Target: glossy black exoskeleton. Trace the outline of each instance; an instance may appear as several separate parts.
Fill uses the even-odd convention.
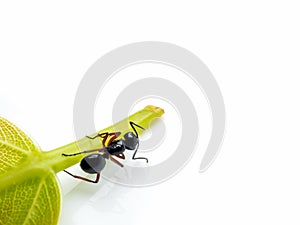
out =
[[[71,173],[65,170],[64,171],[75,178],[90,182],[97,183],[99,182],[101,172],[104,168],[106,164],[106,160],[104,159],[109,159],[113,162],[122,167],[124,166],[119,161],[114,158],[114,156],[122,159],[126,159],[124,154],[125,150],[134,151],[132,158],[133,160],[140,159],[144,159],[148,164],[148,159],[143,157],[135,157],[136,154],[139,147],[139,139],[138,134],[135,128],[135,126],[140,128],[144,130],[144,128],[138,125],[131,121],[130,120],[130,125],[134,132],[128,132],[124,135],[124,139],[120,139],[116,140],[121,134],[120,132],[108,133],[109,132],[97,134],[96,136],[92,137],[86,136],[90,139],[94,139],[98,137],[102,138],[102,143],[105,148],[89,150],[73,154],[61,154],[64,156],[74,156],[76,155],[97,152],[86,156],[81,160],[80,166],[85,173],[93,174],[97,174],[96,178],[95,180],[91,180],[87,178],[71,174]],[[105,147],[107,141],[109,142]]]

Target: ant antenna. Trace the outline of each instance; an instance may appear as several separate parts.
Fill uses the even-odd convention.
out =
[[[146,129],[142,127],[135,123],[131,121],[130,122],[129,121],[130,125],[134,131],[136,135],[136,137],[138,137],[138,133],[135,128],[134,126],[138,127],[143,130],[144,130]]]
[[[143,159],[146,160],[147,164],[148,163],[148,159],[144,157],[135,157],[136,154],[139,147],[139,143],[138,143],[134,153],[132,157],[133,160],[139,159]]]

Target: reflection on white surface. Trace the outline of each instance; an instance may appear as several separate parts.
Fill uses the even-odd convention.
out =
[[[124,220],[128,224],[133,224],[131,213],[135,206],[135,201],[130,200],[131,193],[134,189],[114,184],[103,179],[97,184],[92,184],[80,181],[77,185],[74,186],[72,190],[64,195],[63,200],[62,216],[61,217],[60,224],[69,225],[79,225],[86,224],[84,225],[101,224],[124,224]]]
[[[189,225],[199,225],[199,212],[205,209],[206,205],[202,203],[202,199],[206,200],[212,196],[207,196],[207,191],[213,184],[209,182],[205,183],[205,179],[203,180],[197,170],[198,161],[196,156],[187,167],[174,177],[167,181],[158,185],[140,188],[127,187],[112,183],[102,178],[98,184],[93,184],[75,179],[63,173],[58,174],[61,182],[63,194],[62,209],[60,221],[59,225],[98,225],[102,224],[109,225],[130,225],[171,224],[181,224],[187,221]],[[71,168],[72,172],[77,172],[81,175],[83,174],[77,164],[75,167]],[[114,166],[110,163],[109,166]]]

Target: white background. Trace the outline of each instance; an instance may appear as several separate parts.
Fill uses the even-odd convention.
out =
[[[81,183],[71,190],[66,190],[70,179],[61,175],[64,194],[61,225],[76,224],[175,224],[299,224],[300,185],[298,180],[300,171],[298,138],[299,134],[299,78],[300,41],[299,24],[300,18],[298,1],[216,1],[155,1],[110,1],[105,3],[97,1],[52,1],[46,4],[39,1],[12,1],[0,3],[0,114],[17,124],[33,137],[45,151],[74,141],[73,124],[73,103],[78,84],[89,66],[104,54],[117,47],[134,42],[152,40],[170,42],[181,46],[197,54],[211,70],[219,84],[225,100],[227,115],[227,130],[222,149],[215,163],[204,173],[198,174],[199,165],[207,140],[199,139],[199,149],[187,166],[177,175],[163,184],[147,188],[130,189],[103,182],[100,186]],[[111,113],[104,108],[103,117]],[[209,134],[209,123],[206,128]]]

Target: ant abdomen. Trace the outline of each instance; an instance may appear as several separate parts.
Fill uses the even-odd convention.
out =
[[[101,171],[102,171],[106,164],[105,158],[102,155],[98,154],[92,154],[83,158],[80,164],[81,169],[87,173],[91,174],[95,174],[100,172]]]

